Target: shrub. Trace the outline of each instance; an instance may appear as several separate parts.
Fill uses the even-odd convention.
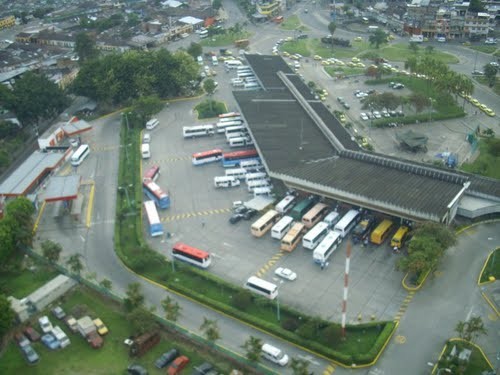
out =
[[[198,118],[201,119],[217,117],[218,115],[223,113],[226,111],[226,107],[224,103],[213,100],[206,100],[196,105],[195,109],[198,113]]]
[[[339,325],[335,324],[329,324],[323,331],[323,336],[330,346],[336,346],[340,343],[341,337],[341,328]]]
[[[314,339],[316,336],[317,327],[316,327],[315,323],[311,321],[308,321],[298,328],[297,333],[300,336],[306,339]]]
[[[234,306],[239,309],[244,311],[245,310],[252,304],[252,297],[251,293],[247,290],[242,290],[240,291],[234,295],[232,301]]]
[[[299,320],[295,318],[286,318],[282,323],[282,328],[288,331],[295,332],[298,328],[300,324]]]

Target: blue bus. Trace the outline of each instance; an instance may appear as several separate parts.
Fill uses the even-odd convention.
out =
[[[254,149],[248,149],[250,150],[235,151],[233,152],[223,153],[222,158],[222,163],[223,167],[238,167],[242,161],[251,160],[256,160],[260,161],[257,151]]]
[[[154,201],[150,200],[151,201],[145,201],[144,204],[145,211],[147,220],[148,220],[150,234],[152,237],[159,236],[163,235],[163,227],[160,220]]]
[[[165,192],[153,181],[150,180],[143,182],[143,191],[150,199],[154,201],[157,206],[162,209],[167,209],[170,205],[170,200],[169,195]]]

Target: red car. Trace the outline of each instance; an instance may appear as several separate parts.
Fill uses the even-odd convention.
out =
[[[40,340],[40,335],[35,329],[30,326],[27,326],[23,331],[25,335],[26,336],[33,342]]]
[[[185,356],[179,356],[174,360],[172,364],[168,367],[167,372],[168,375],[176,375],[180,373],[186,366],[189,362],[189,358]]]

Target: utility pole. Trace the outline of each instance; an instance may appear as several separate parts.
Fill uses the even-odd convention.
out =
[[[345,338],[346,334],[345,330],[346,320],[347,301],[348,297],[348,279],[350,264],[351,245],[351,241],[349,239],[347,243],[345,270],[344,283],[344,287],[342,307],[342,337]]]

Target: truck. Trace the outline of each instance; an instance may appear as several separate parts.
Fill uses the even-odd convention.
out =
[[[421,43],[425,40],[424,39],[423,35],[412,35],[409,40],[410,42]]]
[[[145,333],[133,339],[132,343],[130,346],[129,355],[132,357],[140,357],[148,351],[153,347],[158,344],[160,340],[160,336],[158,331],[154,331]]]
[[[65,348],[67,346],[71,344],[70,340],[66,334],[59,326],[55,326],[52,330],[52,333],[56,339],[60,341],[61,348]]]
[[[92,320],[89,316],[85,316],[77,320],[77,323],[78,331],[82,336],[82,337],[86,338],[88,334],[94,331],[95,333],[96,329],[95,325]]]
[[[249,39],[239,39],[241,40],[236,40],[234,43],[236,48],[244,48],[248,47],[250,42]]]

